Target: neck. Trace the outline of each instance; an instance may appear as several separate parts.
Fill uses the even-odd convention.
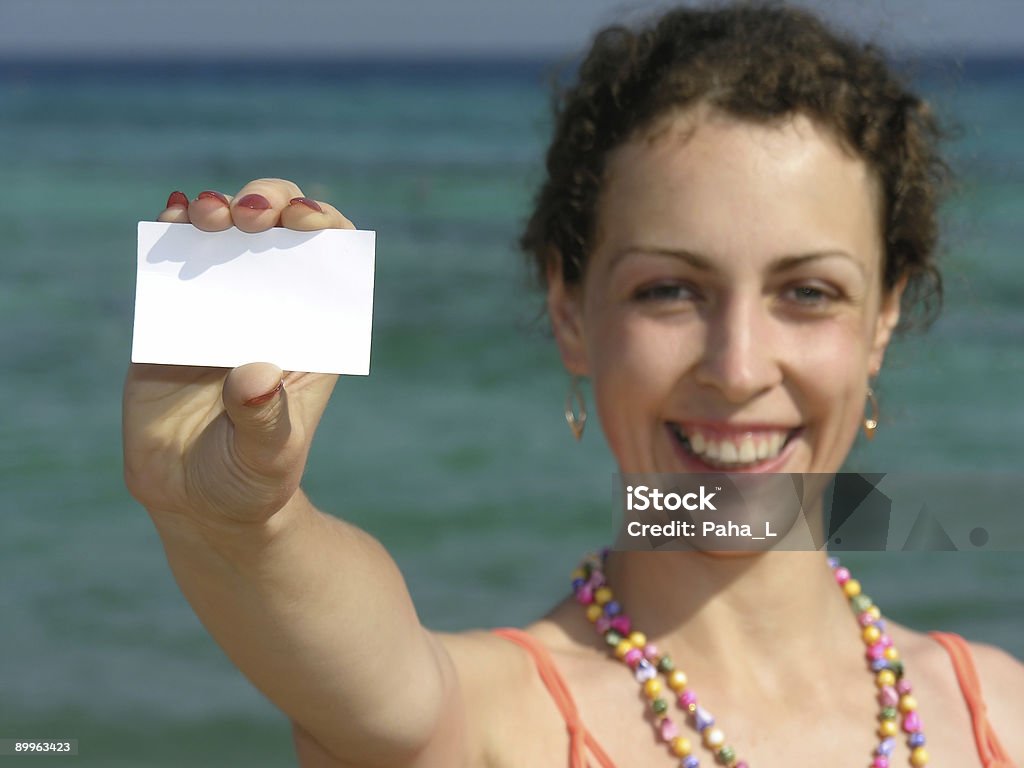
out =
[[[693,552],[661,553],[613,552],[609,555],[605,573],[614,592],[638,629],[676,658],[684,669],[715,670],[718,685],[750,691],[752,685],[776,692],[780,684],[818,686],[828,670],[835,671],[837,657],[861,666],[862,651],[857,624],[826,562],[824,552],[774,552],[748,556],[717,556]]]

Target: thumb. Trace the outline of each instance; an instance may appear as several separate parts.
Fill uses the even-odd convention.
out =
[[[291,434],[291,425],[284,384],[283,372],[276,366],[266,363],[250,363],[234,369],[226,377],[222,391],[222,400],[227,413],[234,427],[234,447],[245,461],[261,465],[274,463]]]

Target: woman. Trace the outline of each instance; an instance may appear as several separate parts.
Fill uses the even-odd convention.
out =
[[[853,577],[816,551],[746,555],[617,552],[588,560],[574,576],[574,593],[527,630],[440,635],[421,627],[400,574],[382,546],[360,530],[313,508],[299,487],[306,454],[335,379],[254,363],[230,371],[133,365],[125,387],[126,482],[156,523],[180,586],[211,633],[248,677],[290,717],[302,766],[425,766],[874,765],[967,765],[1008,766],[1023,759],[1022,666],[999,650],[934,638],[882,620]],[[550,320],[568,374],[590,377],[603,429],[622,472],[836,472],[862,426],[866,399],[902,310],[933,279],[937,177],[933,123],[924,106],[892,78],[876,54],[835,38],[810,16],[789,9],[741,8],[672,12],[639,33],[614,28],[601,34],[560,106],[544,186],[523,241],[546,282]],[[190,222],[203,230],[352,227],[336,207],[306,198],[292,182],[261,178],[231,197],[173,193],[160,221]],[[582,429],[583,414],[570,411],[570,427]]]

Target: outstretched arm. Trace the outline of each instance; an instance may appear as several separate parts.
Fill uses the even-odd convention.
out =
[[[154,516],[177,582],[208,631],[247,677],[315,741],[344,765],[410,766],[444,726],[442,716],[453,716],[454,679],[447,656],[432,635],[421,627],[400,573],[380,544],[364,532],[315,509],[299,491],[284,508],[264,523],[209,531],[176,517]]]
[[[459,717],[458,690],[446,652],[422,627],[395,564],[377,541],[355,527],[316,510],[298,488],[312,438],[334,385],[335,376],[283,372],[269,363],[255,363],[231,370],[133,364],[126,379],[124,402],[125,477],[130,491],[148,510],[160,534],[175,578],[202,622],[239,668],[312,739],[342,765],[385,766],[423,765],[423,751],[438,751],[438,734],[451,734],[451,719]],[[297,185],[277,179],[260,179],[245,186],[234,199],[207,193],[190,202],[174,194],[159,219],[216,231],[234,226],[251,233],[282,225],[293,229],[352,228],[352,224],[331,205],[306,201]]]

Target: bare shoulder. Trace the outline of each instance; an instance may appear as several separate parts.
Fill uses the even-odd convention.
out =
[[[542,750],[551,748],[565,733],[555,705],[541,680],[535,660],[526,649],[509,639],[494,632],[477,631],[455,634],[436,635],[448,651],[457,675],[465,719],[467,754],[466,766],[500,766],[506,763],[509,745],[518,745],[517,752],[524,750],[524,736],[529,735],[529,742]]]
[[[991,723],[1003,746],[1018,765],[1024,765],[1024,733],[1019,726],[1024,720],[1024,664],[1005,651],[995,646],[981,643],[969,643],[975,663]]]
[[[504,768],[511,764],[544,765],[544,755],[564,753],[565,729],[538,673],[536,663],[524,648],[494,632],[476,631],[455,634],[432,633],[432,637],[441,649],[452,675],[451,694],[445,708],[449,715],[441,724],[431,744],[411,760],[409,768]],[[357,765],[330,754],[299,726],[293,723],[293,734],[300,767],[305,768],[357,768]]]
[[[527,651],[519,645],[493,631],[475,631],[455,634],[437,634],[438,638],[447,650],[455,668],[463,698],[469,709],[480,714],[486,714],[495,706],[505,707],[516,702],[534,688],[533,681],[539,682],[535,664]],[[495,691],[501,691],[502,695],[496,696]]]
[[[976,669],[990,722],[1002,745],[1017,764],[1024,766],[1024,732],[1018,727],[1024,720],[1024,664],[1000,648],[984,643],[969,642],[968,646]],[[963,693],[948,651],[931,636],[896,625],[892,627],[894,638],[901,649],[906,649],[908,657],[913,659],[915,669],[924,674],[919,681],[929,687],[929,694],[924,698],[961,702],[963,706],[952,709],[962,712],[963,728],[970,728],[968,712]],[[914,672],[914,680],[918,680],[918,672]]]

